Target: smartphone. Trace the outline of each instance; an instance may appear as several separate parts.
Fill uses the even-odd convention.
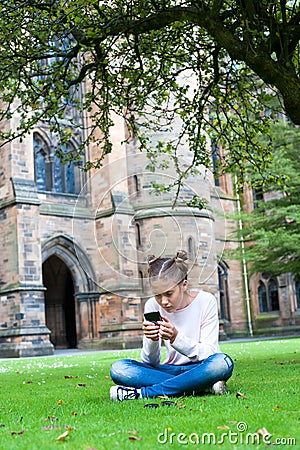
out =
[[[144,318],[148,321],[155,323],[158,321],[162,321],[163,320],[159,312],[157,311],[153,312],[147,313],[144,314]]]

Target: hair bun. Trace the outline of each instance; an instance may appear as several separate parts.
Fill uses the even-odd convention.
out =
[[[177,253],[175,258],[174,259],[179,262],[184,262],[189,259],[188,258],[187,252],[183,250],[179,250]]]
[[[158,258],[153,255],[148,255],[147,257],[147,261],[149,265],[156,261],[157,259]]]

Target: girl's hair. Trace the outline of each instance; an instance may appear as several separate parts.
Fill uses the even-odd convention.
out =
[[[174,258],[157,258],[153,255],[148,256],[148,274],[150,282],[154,280],[165,279],[170,279],[174,281],[178,284],[187,279],[188,266],[187,266],[186,262],[188,258],[187,253],[183,250],[179,250]]]

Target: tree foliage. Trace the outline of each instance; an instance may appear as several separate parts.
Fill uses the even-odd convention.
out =
[[[242,236],[245,241],[245,255],[252,272],[266,272],[275,275],[291,272],[300,276],[300,182],[299,178],[300,168],[300,156],[299,152],[300,140],[300,129],[281,125],[274,130],[275,142],[274,158],[272,162],[272,170],[281,181],[272,183],[264,188],[264,200],[258,201],[254,210],[248,214],[242,214],[243,225]],[[284,177],[280,176],[284,168]]]
[[[31,130],[38,123],[49,122],[53,133],[58,134],[61,145],[69,140],[74,127],[85,128],[79,152],[90,142],[100,146],[98,161],[87,161],[86,168],[102,160],[100,156],[112,150],[109,131],[112,124],[112,111],[124,117],[131,133],[147,151],[155,166],[155,154],[164,152],[176,161],[183,145],[188,144],[192,156],[190,169],[202,163],[209,167],[210,161],[207,149],[207,136],[212,137],[218,144],[230,149],[225,158],[226,169],[231,170],[235,165],[246,166],[249,161],[261,173],[271,153],[271,145],[263,146],[258,137],[260,133],[269,136],[269,126],[278,108],[284,110],[295,124],[300,124],[299,43],[300,31],[299,1],[236,0],[139,0],[0,0],[0,89],[3,105],[0,119],[9,119],[17,113],[20,121],[16,129],[2,131],[2,142],[19,137]],[[71,105],[78,113],[76,120],[66,119],[66,111]],[[154,134],[160,137],[154,146],[149,136]],[[179,176],[184,179],[186,170],[178,167]],[[88,122],[80,119],[87,112],[90,117]],[[262,114],[267,106],[272,115]],[[80,87],[84,81],[87,87],[82,91]],[[167,130],[167,139],[161,138]]]

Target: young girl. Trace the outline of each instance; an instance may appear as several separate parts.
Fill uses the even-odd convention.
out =
[[[189,291],[187,277],[188,268],[186,264],[187,254],[183,251],[178,251],[175,258],[156,258],[152,256],[148,258],[148,270],[149,280],[154,296],[145,303],[145,313],[159,311],[162,319],[154,323],[144,320],[143,325],[143,346],[141,354],[142,363],[131,359],[120,360],[112,365],[110,374],[112,379],[117,385],[112,387],[110,391],[111,400],[121,401],[130,399],[147,398],[163,396],[193,395],[204,391],[210,387],[215,394],[224,394],[226,390],[226,382],[232,374],[234,364],[229,356],[220,352],[218,341],[219,327],[217,303],[215,298],[212,294],[202,291]],[[167,353],[166,359],[161,365],[161,345],[163,340]]]

